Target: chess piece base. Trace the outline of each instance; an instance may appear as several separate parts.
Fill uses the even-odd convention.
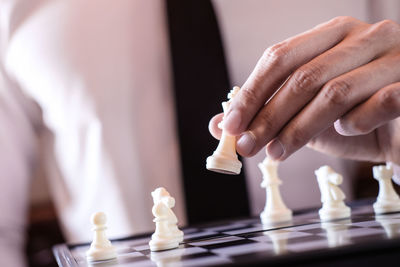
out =
[[[101,261],[113,259],[117,257],[116,251],[114,247],[112,246],[108,246],[110,247],[91,247],[86,253],[86,257],[88,261]]]
[[[224,157],[224,156],[216,154],[213,155],[208,157],[206,161],[206,168],[211,171],[227,174],[231,174],[234,175],[239,174],[241,170],[242,164],[238,159]]]
[[[400,200],[386,200],[382,201],[378,201],[373,204],[374,212],[377,214],[382,214],[392,212],[396,212],[400,211]]]
[[[173,238],[161,238],[152,236],[152,240],[149,242],[150,250],[153,251],[159,251],[171,249],[179,247],[179,242],[181,242],[183,238],[184,237],[180,236]]]
[[[282,222],[286,222],[292,220],[292,211],[288,209],[284,209],[282,210],[275,211],[271,212],[267,211],[264,210],[260,215],[260,219],[261,217],[262,224],[266,224],[266,225],[278,223]]]
[[[327,221],[339,219],[349,218],[351,215],[351,209],[348,207],[344,205],[342,207],[330,208],[323,208],[319,210],[319,215],[321,220],[323,221]]]

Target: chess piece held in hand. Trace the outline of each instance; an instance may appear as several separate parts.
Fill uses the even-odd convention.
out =
[[[105,213],[101,212],[94,213],[91,218],[91,221],[94,227],[92,229],[94,232],[94,237],[89,250],[85,253],[88,261],[95,261],[108,260],[113,259],[117,257],[116,251],[109,240],[108,240],[106,236],[105,231],[107,229],[106,225],[107,219]]]
[[[263,211],[260,216],[263,224],[272,224],[289,221],[292,219],[292,211],[286,207],[282,199],[280,194],[279,187],[283,182],[278,178],[277,167],[278,169],[278,162],[266,157],[263,162],[258,165],[263,175],[263,181],[260,186],[266,189],[266,205]]]
[[[321,201],[323,205],[319,212],[320,219],[323,221],[327,221],[336,219],[349,218],[351,214],[351,210],[344,202],[345,196],[343,192],[339,187],[343,180],[343,176],[337,173],[330,167],[325,165],[316,170],[315,173],[317,177],[319,188],[321,192]]]
[[[221,173],[228,174],[239,174],[241,170],[242,164],[238,159],[236,152],[236,137],[228,135],[222,128],[222,133],[220,141],[218,146],[213,155],[208,157],[206,161],[206,168],[209,170]],[[240,89],[237,85],[229,92],[228,97],[229,101],[222,103],[224,113],[227,111],[232,100],[237,93]],[[219,126],[221,128],[220,126],[223,121],[222,121]]]
[[[178,229],[177,225],[178,221],[177,218],[171,209],[175,206],[175,199],[167,192],[165,188],[161,187],[154,190],[151,194],[153,198],[154,204],[152,211],[155,218],[154,221],[156,225],[155,233],[153,234],[149,243],[150,249],[152,251],[158,251],[176,248],[180,245],[178,244],[183,241],[183,232]]]
[[[374,210],[376,214],[381,214],[391,212],[395,212],[400,211],[400,199],[393,187],[392,179],[393,175],[393,171],[392,166],[388,165],[382,165],[378,166],[373,166],[373,176],[379,183],[379,193],[376,201],[373,205]]]

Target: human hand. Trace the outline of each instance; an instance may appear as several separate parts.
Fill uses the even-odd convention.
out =
[[[338,17],[299,35],[295,36],[267,49],[238,94],[233,100],[224,118],[224,128],[229,134],[238,136],[237,151],[243,156],[254,156],[265,144],[269,156],[276,160],[283,160],[306,144],[317,150],[338,156],[362,160],[400,162],[400,118],[400,74],[400,25],[387,20],[371,25],[349,17]],[[218,139],[221,131],[217,126],[223,115],[218,113],[210,122],[210,132]]]

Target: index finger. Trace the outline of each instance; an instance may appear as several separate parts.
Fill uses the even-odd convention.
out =
[[[352,28],[362,22],[350,17],[338,17],[301,34],[288,39],[267,49],[257,63],[255,68],[239,92],[232,101],[231,105],[225,115],[224,122],[224,129],[231,135],[237,136],[246,130],[253,118],[266,102],[279,88],[293,71],[313,58],[329,49],[341,41]]]

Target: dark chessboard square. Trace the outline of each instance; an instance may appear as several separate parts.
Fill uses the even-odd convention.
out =
[[[222,248],[237,246],[247,244],[255,243],[257,242],[247,239],[241,239],[239,240],[238,240],[226,242],[214,244],[211,244],[203,246],[202,247],[206,249],[211,250]]]
[[[198,246],[204,246],[230,242],[233,241],[242,240],[245,238],[234,236],[225,236],[225,237],[210,239],[187,243],[187,245]]]
[[[192,242],[198,240],[208,239],[213,238],[224,236],[226,236],[227,235],[222,235],[219,233],[211,231],[203,231],[205,232],[200,232],[191,234],[184,236],[184,241],[185,243]]]
[[[315,235],[309,235],[307,236],[296,237],[294,238],[288,239],[288,244],[305,243],[309,242],[322,241],[326,241],[326,238],[324,237],[319,236]]]
[[[224,225],[220,226],[222,225],[212,227],[208,227],[203,230],[205,231],[222,232],[234,230],[241,229],[248,227],[250,226],[248,224],[240,223],[234,223],[232,224]]]
[[[273,244],[269,243],[253,242],[254,243],[249,243],[240,245],[224,247],[222,246],[219,248],[210,250],[214,253],[227,256],[238,255],[246,254],[256,252],[263,252],[270,254],[273,252],[274,248]]]
[[[243,254],[235,255],[230,256],[230,257],[234,262],[239,263],[247,262],[250,260],[256,262],[262,259],[265,260],[266,257],[272,257],[276,255],[276,253],[272,250],[266,250],[262,251]]]

